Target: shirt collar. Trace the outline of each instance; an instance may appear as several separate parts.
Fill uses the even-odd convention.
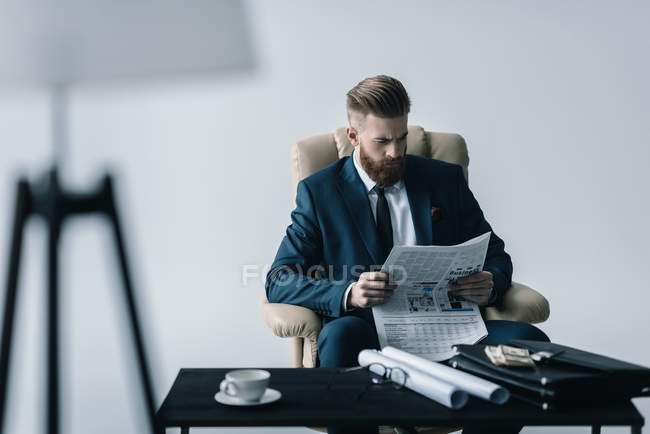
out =
[[[372,180],[365,170],[361,165],[355,149],[352,155],[353,162],[356,169],[365,187],[368,194],[370,194],[376,185],[375,181]],[[404,183],[401,178],[399,181],[391,186],[388,187],[384,190],[389,190],[394,189],[399,190],[403,187]]]

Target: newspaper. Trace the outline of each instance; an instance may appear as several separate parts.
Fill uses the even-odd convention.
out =
[[[454,297],[450,292],[450,285],[458,279],[482,270],[491,232],[486,233],[456,246],[394,246],[381,270],[390,273],[397,286],[393,294],[386,303],[372,308],[381,348],[391,346],[432,361],[442,361],[450,358],[455,354],[451,347],[456,344],[474,344],[487,335],[487,330],[476,303]]]

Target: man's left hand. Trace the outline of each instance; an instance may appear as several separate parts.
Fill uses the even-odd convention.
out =
[[[486,305],[493,291],[493,277],[492,273],[485,271],[481,271],[459,279],[453,284],[451,286],[452,294],[456,296],[460,296],[467,300],[472,301],[481,306]]]

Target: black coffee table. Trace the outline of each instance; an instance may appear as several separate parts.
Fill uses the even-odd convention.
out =
[[[630,401],[604,404],[600,407],[545,411],[535,406],[511,399],[506,405],[498,406],[473,397],[462,410],[451,410],[409,390],[395,390],[388,385],[370,385],[367,372],[362,370],[340,374],[337,369],[315,368],[299,368],[267,369],[271,374],[271,387],[283,393],[279,401],[264,406],[248,407],[225,406],[216,402],[214,396],[226,372],[236,368],[221,369],[181,369],[156,416],[162,431],[167,427],[180,427],[182,433],[187,433],[191,427],[284,426],[390,425],[395,426],[442,426],[459,427],[465,424],[480,424],[506,421],[511,424],[534,426],[552,426],[583,425],[592,427],[592,433],[600,433],[600,427],[607,425],[630,426],[633,434],[640,433],[645,420]]]

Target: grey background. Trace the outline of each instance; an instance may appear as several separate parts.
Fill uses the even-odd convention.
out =
[[[251,51],[249,33],[243,14],[243,3],[237,0],[194,0],[187,2],[172,0],[2,0],[0,22],[0,85],[11,83],[46,83],[63,84],[158,75],[174,75],[211,72],[222,69],[237,70],[244,69],[251,64]]]
[[[457,132],[466,137],[470,155],[470,185],[496,231],[503,237],[515,263],[515,279],[541,291],[551,303],[551,318],[540,327],[556,341],[650,366],[647,267],[649,258],[648,199],[650,63],[649,3],[640,1],[460,2],[297,2],[246,1],[258,67],[244,74],[72,88],[69,139],[65,178],[70,186],[85,186],[97,179],[101,170],[109,168],[119,175],[118,186],[156,378],[157,398],[161,401],[180,367],[287,366],[287,343],[273,336],[259,315],[259,299],[263,292],[263,268],[271,262],[293,208],[288,150],[295,140],[345,125],[344,93],[364,77],[385,72],[402,80],[413,100],[410,122],[431,130]],[[89,220],[71,224],[63,235],[64,373],[63,425],[68,433],[137,432],[143,425],[132,364],[115,285],[115,264],[103,222]],[[8,432],[35,432],[42,427],[43,393],[43,226],[36,220],[30,227],[24,259],[16,352],[13,362]],[[46,88],[5,89],[0,98],[0,204],[0,263],[5,264],[14,180],[19,173],[35,174],[46,166],[51,150]],[[242,281],[242,266],[260,267],[260,277]],[[650,415],[649,399],[636,401],[646,418]],[[585,432],[587,428],[556,428],[552,432]],[[219,432],[256,432],[261,430],[232,429]],[[547,432],[547,428],[528,429],[524,432]]]

